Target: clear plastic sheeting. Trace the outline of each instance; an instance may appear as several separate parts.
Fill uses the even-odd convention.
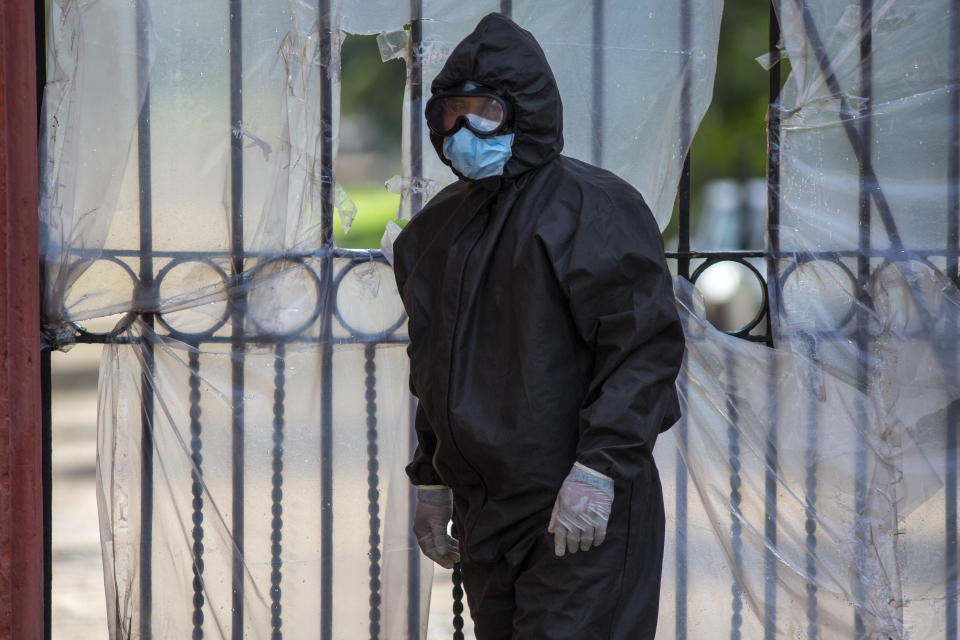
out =
[[[111,638],[223,637],[424,638],[429,612],[432,565],[421,556],[409,529],[411,490],[401,470],[411,453],[403,313],[388,264],[392,227],[382,252],[339,249],[331,243],[335,215],[346,230],[360,211],[335,176],[339,130],[340,44],[344,33],[380,34],[384,58],[402,56],[409,67],[404,109],[403,173],[387,185],[401,195],[401,217],[408,217],[454,176],[434,155],[420,116],[430,82],[453,46],[500,3],[349,1],[332,2],[63,0],[51,4],[43,126],[41,211],[46,347],[67,349],[73,341],[106,342],[101,370],[98,480]],[[666,225],[687,144],[711,97],[721,0],[566,3],[520,0],[511,3],[514,18],[542,40],[566,103],[567,153],[609,167],[637,186]]]
[[[142,262],[131,254],[144,247],[144,208],[150,224],[147,249],[156,252],[225,252],[242,247],[245,252],[311,252],[321,244],[324,201],[332,202],[346,231],[357,212],[348,194],[334,182],[339,113],[339,42],[343,33],[380,33],[384,55],[397,56],[410,14],[397,2],[334,2],[326,16],[309,3],[244,2],[239,15],[229,3],[136,2],[67,0],[51,7],[50,79],[45,96],[44,184],[42,208],[49,343],[69,344],[75,323],[163,307],[163,299],[131,300],[130,281]],[[711,99],[722,2],[715,0],[663,3],[655,0],[560,4],[534,0],[513,3],[513,17],[539,38],[554,69],[565,105],[565,153],[611,169],[641,190],[663,227],[670,218],[686,148]],[[427,0],[421,8],[422,39],[415,47],[404,44],[409,69],[417,68],[419,84],[409,77],[405,104],[404,181],[413,188],[402,191],[402,218],[455,177],[432,151],[426,127],[412,129],[433,78],[453,47],[486,12],[499,9],[499,2],[487,6]],[[98,259],[113,261],[116,273],[90,275],[91,264]],[[222,286],[193,295],[194,305],[225,293]],[[92,322],[97,332],[116,327],[121,317]],[[235,208],[243,213],[242,230],[232,218]]]
[[[514,18],[538,37],[555,71],[565,105],[566,153],[607,167],[639,187],[663,225],[668,221],[686,147],[711,97],[721,0],[471,3],[425,0],[421,5],[388,1],[291,2],[64,0],[51,3],[42,160],[41,211],[46,345],[65,349],[74,340],[106,342],[101,371],[98,477],[111,638],[222,637],[423,638],[428,619],[453,618],[454,611],[428,610],[432,568],[410,535],[411,490],[401,470],[410,455],[405,320],[386,259],[398,227],[387,230],[382,253],[337,249],[331,242],[335,213],[345,228],[362,214],[335,179],[342,33],[380,34],[382,57],[407,60],[402,175],[388,181],[407,218],[454,176],[435,156],[420,115],[430,82],[455,44],[487,13],[509,3]],[[696,289],[676,284],[690,346],[679,382],[686,416],[657,446],[668,517],[659,638],[938,638],[957,626],[957,425],[960,412],[958,344],[958,50],[956,2],[778,0],[777,8],[791,73],[771,116],[781,124],[773,139],[768,279],[774,348],[724,335],[707,324]]]
[[[891,411],[878,384],[866,386],[820,361],[816,339],[808,334],[792,349],[777,349],[725,335],[706,323],[703,298],[685,281],[678,278],[676,285],[688,346],[679,386],[685,415],[677,429],[658,443],[657,458],[668,485],[673,485],[673,450],[679,448],[697,496],[686,511],[689,572],[684,588],[688,608],[700,612],[686,619],[688,638],[724,637],[739,632],[744,637],[761,637],[766,632],[782,638],[936,638],[943,628],[946,603],[945,580],[956,577],[956,567],[944,567],[942,549],[945,542],[943,444],[930,449],[932,422],[942,420],[946,407],[919,402]],[[678,574],[666,562],[661,634],[671,638]],[[957,390],[940,387],[940,395],[957,397]]]
[[[422,585],[409,585],[411,556],[406,534],[407,484],[402,473],[406,446],[409,400],[405,383],[406,355],[401,345],[370,346],[354,345],[337,348],[331,356],[338,375],[333,387],[334,434],[318,427],[325,392],[317,375],[324,354],[312,345],[295,344],[251,347],[238,354],[227,345],[194,346],[157,337],[139,321],[126,333],[138,343],[106,347],[101,365],[98,483],[104,557],[108,567],[107,589],[112,637],[141,637],[145,622],[155,638],[194,637],[230,637],[233,626],[241,623],[245,637],[270,637],[272,628],[297,638],[317,637],[321,602],[330,609],[330,628],[335,638],[369,638],[371,589],[396,596],[376,624],[407,631],[406,602],[412,587],[416,603]],[[152,417],[142,432],[140,410],[144,397],[152,397]],[[242,403],[235,395],[234,378],[239,370],[246,384]],[[244,426],[240,442],[231,424],[242,405]],[[145,608],[143,575],[147,569],[154,594]],[[149,438],[155,455],[143,457],[142,438]],[[385,511],[383,498],[370,500],[370,491],[390,497]],[[324,473],[332,474],[332,486],[324,487]],[[234,464],[240,448],[245,464]],[[384,631],[380,637],[399,637]]]
[[[114,213],[131,198],[128,173],[136,124],[147,85],[139,70],[150,67],[155,55],[155,43],[152,32],[137,31],[138,20],[145,20],[130,2],[56,3],[50,8],[51,39],[47,61],[48,77],[43,103],[44,136],[40,148],[42,182],[40,197],[40,247],[46,269],[44,282],[45,336],[51,342],[69,341],[72,333],[65,307],[94,307],[104,316],[131,308],[130,282],[117,270],[100,265],[97,282],[78,282],[110,240]],[[114,97],[107,102],[101,98],[106,94]],[[135,225],[126,236],[137,234]]]
[[[960,61],[955,3],[938,1],[915,4],[885,0],[864,3],[782,0],[776,4],[791,70],[780,103],[770,107],[780,126],[771,141],[772,169],[768,273],[775,349],[722,335],[707,325],[696,293],[678,283],[689,343],[681,381],[686,417],[658,447],[657,458],[671,465],[671,440],[675,441],[689,470],[676,483],[690,478],[699,500],[676,508],[677,527],[673,550],[689,562],[667,563],[663,614],[685,607],[684,637],[871,638],[955,638],[958,593],[957,520],[958,324],[958,111],[956,99]],[[670,638],[672,620],[660,628]],[[725,599],[710,600],[722,586]]]

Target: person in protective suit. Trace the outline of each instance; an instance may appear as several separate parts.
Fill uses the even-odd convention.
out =
[[[447,568],[459,561],[477,639],[652,639],[656,628],[664,531],[662,492],[651,452],[658,434],[679,420],[680,413],[675,383],[685,347],[659,229],[640,193],[612,173],[562,155],[562,103],[552,71],[534,37],[501,14],[490,14],[456,47],[433,82],[425,112],[434,148],[460,179],[435,196],[407,225],[394,244],[395,275],[409,318],[410,389],[419,398],[415,425],[419,445],[406,473],[419,490],[414,529],[423,553]],[[452,516],[457,540],[447,533]]]

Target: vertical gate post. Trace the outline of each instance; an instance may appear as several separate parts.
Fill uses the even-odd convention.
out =
[[[43,540],[41,460],[41,433],[37,179],[37,126],[35,29],[33,0],[3,0],[0,4],[0,638],[40,639],[44,637]]]

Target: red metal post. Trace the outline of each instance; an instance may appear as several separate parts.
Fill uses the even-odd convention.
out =
[[[41,455],[41,416],[37,194],[38,182],[35,25],[33,0],[1,0],[0,5],[0,639],[41,640],[44,634],[43,543]]]

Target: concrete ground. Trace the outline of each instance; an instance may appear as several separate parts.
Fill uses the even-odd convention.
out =
[[[77,345],[69,353],[53,353],[53,403],[52,408],[53,430],[52,462],[53,478],[53,541],[52,635],[54,640],[99,640],[107,637],[106,614],[95,488],[97,377],[100,347],[95,345]]]
[[[53,477],[53,547],[52,640],[102,640],[108,637],[95,485],[97,391],[97,373],[101,348],[97,345],[76,345],[69,353],[53,353],[53,448],[52,455]],[[452,612],[452,586],[450,572],[438,568],[434,581],[428,640],[448,639],[453,637]],[[472,624],[465,612],[467,638],[472,638]]]

